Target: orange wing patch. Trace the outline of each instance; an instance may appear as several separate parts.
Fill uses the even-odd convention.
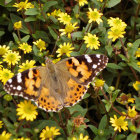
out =
[[[38,91],[41,83],[41,79],[39,74],[39,70],[34,70],[30,69],[28,75],[28,77],[25,77],[25,88],[24,92],[30,96],[34,96],[37,97],[38,95]]]
[[[83,83],[92,76],[92,70],[89,71],[87,66],[83,60],[80,65],[79,61],[75,58],[73,58],[67,61],[66,62],[66,66],[68,67],[68,71],[69,71],[71,75],[79,79],[81,83]]]
[[[46,111],[56,111],[54,112],[58,111],[63,108],[63,107],[60,101],[55,98],[56,97],[51,96],[48,88],[44,87],[42,87],[40,96],[39,97],[36,102],[36,103],[38,106]]]
[[[68,90],[67,95],[64,100],[64,106],[69,107],[67,106],[72,106],[73,105],[82,99],[83,96],[87,90],[86,86],[79,84],[72,79],[70,79],[67,83],[69,88],[69,92]]]

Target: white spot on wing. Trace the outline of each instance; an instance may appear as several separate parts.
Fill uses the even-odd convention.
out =
[[[91,63],[92,61],[91,57],[89,55],[85,55],[85,59],[86,59],[88,63]]]
[[[12,83],[12,79],[9,79],[8,82],[11,83]]]
[[[100,55],[98,54],[95,56],[98,58],[100,58]]]
[[[23,88],[21,86],[17,86],[17,90],[21,90]]]
[[[10,87],[13,87],[13,85],[10,85]]]
[[[96,64],[93,64],[92,68],[95,68],[93,69],[97,68],[97,65]]]
[[[21,75],[21,73],[18,73],[17,76],[17,82],[20,83],[22,82]]]

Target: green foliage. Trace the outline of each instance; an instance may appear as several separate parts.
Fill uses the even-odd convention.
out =
[[[0,119],[3,123],[2,128],[0,122],[0,138],[3,131],[11,134],[10,140],[15,138],[28,137],[33,140],[39,140],[42,131],[46,126],[59,128],[60,135],[57,136],[53,139],[60,140],[76,140],[72,137],[78,138],[81,133],[85,136],[88,135],[89,139],[96,140],[124,140],[122,139],[131,140],[137,140],[140,132],[140,116],[137,111],[140,111],[140,83],[136,86],[136,82],[140,82],[139,75],[140,71],[140,52],[137,53],[140,47],[139,30],[140,32],[140,19],[139,15],[140,11],[140,0],[134,0],[131,1],[127,0],[89,0],[88,3],[83,6],[79,6],[78,0],[37,0],[27,1],[35,6],[17,11],[18,9],[14,4],[22,1],[10,0],[0,0],[0,6],[1,10],[0,19],[0,48],[4,45],[9,46],[9,49],[14,52],[18,52],[21,58],[16,65],[9,65],[8,62],[3,61],[3,56],[0,51]],[[105,54],[109,59],[107,66],[97,77],[105,81],[104,85],[98,88],[94,83],[89,86],[88,93],[85,94],[82,101],[71,107],[64,108],[58,112],[46,112],[41,109],[37,109],[38,115],[36,119],[32,121],[27,121],[26,119],[20,120],[17,114],[17,105],[24,99],[21,97],[15,97],[7,94],[4,90],[1,75],[3,68],[10,70],[14,74],[18,73],[19,67],[28,60],[36,60],[36,66],[39,66],[45,63],[45,57],[48,57],[53,60],[58,60],[58,54],[56,52],[64,42],[72,44],[73,49],[69,56],[74,56],[86,54]],[[118,37],[113,42],[113,38],[109,38],[109,33],[111,30],[108,20],[110,17],[122,19],[127,25],[123,35]],[[125,116],[125,120],[128,124],[126,132],[121,126],[121,132],[115,131],[110,120],[115,114],[118,118]],[[95,49],[96,43],[93,49],[89,48],[83,38],[89,33],[96,36],[99,42],[99,49]],[[89,8],[98,10],[103,14],[101,17],[102,22],[98,23],[95,21],[89,24],[89,18],[87,12],[89,12]],[[59,11],[58,10],[69,15],[72,18],[71,23],[64,24],[58,15]],[[70,37],[68,37],[68,31],[62,36],[60,29],[65,29],[66,25],[72,24],[77,23],[76,28],[70,33]],[[23,43],[29,43],[32,47],[32,51],[28,53],[24,53],[18,46]],[[45,49],[41,49],[32,42],[42,39],[45,43]],[[22,27],[19,29],[15,29],[14,24],[20,21],[22,22]],[[135,117],[131,117],[129,114],[130,109],[137,112]],[[64,52],[59,58],[63,59],[68,57]],[[135,106],[135,110],[131,109]]]

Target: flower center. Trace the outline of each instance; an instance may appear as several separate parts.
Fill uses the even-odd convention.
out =
[[[95,44],[96,40],[95,38],[91,37],[89,37],[89,44]]]
[[[9,73],[4,73],[3,77],[4,75],[4,78],[8,79],[9,77]]]
[[[41,41],[40,42],[39,41],[37,45],[39,48],[43,48],[45,46],[45,42]]]
[[[124,123],[123,120],[119,119],[118,118],[115,122],[117,127],[118,125],[119,127],[123,126]]]
[[[73,26],[66,26],[66,29],[65,29],[67,33],[71,33],[74,29]]]
[[[9,61],[15,61],[16,57],[15,54],[10,54],[8,57]]]
[[[91,17],[95,20],[99,18],[99,14],[96,12],[92,12],[91,15]]]
[[[28,114],[31,114],[32,110],[31,106],[30,105],[26,105],[24,108],[24,112]]]
[[[45,134],[45,138],[52,138],[53,136],[53,132],[51,131],[47,131]]]

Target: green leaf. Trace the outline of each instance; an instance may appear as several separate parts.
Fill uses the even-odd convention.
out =
[[[115,140],[122,140],[127,137],[123,134],[120,134],[115,136]]]
[[[96,136],[98,134],[98,130],[95,126],[91,125],[88,125],[88,126],[92,131]]]
[[[7,4],[11,2],[13,0],[5,0],[6,5]]]
[[[134,96],[135,97],[136,109],[140,111],[140,97]]]
[[[40,52],[38,48],[34,45],[33,47],[33,51],[36,56],[37,56],[39,52]]]
[[[53,6],[58,4],[58,2],[56,1],[47,1],[44,5],[43,7],[43,11],[46,12]]]
[[[30,17],[32,16],[25,18],[25,20],[23,21],[28,22],[34,21],[38,20],[34,17]]]
[[[108,116],[104,115],[101,120],[99,125],[99,129],[105,129],[105,128],[107,125],[107,117]]]
[[[108,63],[107,66],[107,68],[118,69],[122,69],[122,67],[114,63]]]
[[[111,107],[112,106],[110,102],[108,102],[105,106],[107,112],[109,112]]]
[[[4,35],[6,33],[4,31],[0,31],[0,37]]]
[[[138,67],[137,63],[133,62],[131,62],[127,64],[132,67],[139,72],[140,72],[140,67]]]
[[[140,128],[137,128],[136,130],[137,131],[135,132],[140,134]]]
[[[81,106],[77,104],[78,105],[73,106],[69,108],[68,108],[70,112],[70,114],[73,114],[74,112],[75,116],[82,115],[80,116],[85,116],[86,112],[87,114],[87,109],[82,108]]]
[[[55,40],[57,40],[58,36],[50,26],[48,26],[49,31],[52,36]]]
[[[16,43],[17,42],[18,44],[19,40],[19,39],[17,35],[13,32],[13,37]]]
[[[107,3],[107,8],[111,8],[115,6],[121,2],[121,0],[109,0]]]
[[[130,134],[127,138],[127,140],[136,140],[137,136],[137,134]]]
[[[120,91],[118,88],[117,91],[116,89],[114,93],[113,91],[113,93],[112,96],[113,94],[112,101],[113,103],[116,99]]]
[[[47,41],[47,43],[50,43],[50,39],[48,38],[48,34],[44,31],[36,31],[35,34],[32,34],[35,39],[40,39],[40,38],[45,41]]]
[[[80,31],[72,33],[72,37],[82,38],[83,36],[83,32]]]
[[[25,11],[25,15],[38,15],[39,13],[38,9],[36,8],[31,8]]]
[[[27,42],[29,40],[30,36],[31,35],[27,35],[20,40],[23,42]]]
[[[105,46],[105,48],[107,51],[109,56],[111,56],[113,49],[114,48],[110,45],[106,45],[108,46]]]
[[[84,99],[88,98],[90,95],[89,93],[86,93],[83,98]]]
[[[117,56],[121,57],[122,60],[128,62],[128,60],[124,55],[120,54]]]

